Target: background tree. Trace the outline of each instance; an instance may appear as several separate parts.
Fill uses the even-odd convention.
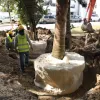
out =
[[[44,1],[42,0],[29,0],[31,1],[27,0],[0,0],[0,3],[2,7],[2,11],[6,11],[9,12],[9,16],[10,14],[10,12],[14,10],[17,10],[17,12],[22,22],[27,25],[28,23],[31,27],[33,32],[35,32],[36,26],[38,22],[44,13],[45,15],[47,11],[45,10],[43,10],[43,5]]]
[[[44,14],[46,14],[46,12],[47,11],[43,10],[43,2],[45,1],[41,0],[29,0],[31,1],[25,0],[20,0],[21,5],[18,5],[21,6],[22,4],[22,7],[21,8],[19,7],[20,9],[23,8],[22,9],[25,13],[23,14],[27,14],[24,16],[27,17],[28,22],[27,20],[28,23],[31,27],[31,31],[35,33],[36,34],[36,26],[38,22],[43,15]],[[35,35],[35,36],[36,36],[37,35]],[[35,38],[36,40],[36,37]]]
[[[70,49],[71,43],[71,37],[70,24],[70,4],[71,0],[68,0],[68,8],[67,13],[68,11],[67,15],[67,19],[66,30],[66,38],[65,39],[66,49]],[[78,1],[79,4],[83,6],[81,7],[85,7],[86,9],[87,5],[87,1],[85,0],[74,0],[75,2]]]
[[[12,13],[15,9],[17,5],[17,4],[16,0],[0,0],[0,6],[2,6],[2,11],[7,12],[9,13],[10,23],[12,21],[11,18],[11,11]]]
[[[18,4],[17,6],[18,6],[17,14],[18,14],[21,22],[25,25],[26,25],[27,28],[28,24],[28,17],[26,11],[26,10],[22,1],[21,0],[17,0]]]

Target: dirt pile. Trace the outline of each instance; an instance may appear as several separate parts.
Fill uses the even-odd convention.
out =
[[[49,53],[52,51],[53,43],[53,32],[51,30],[44,28],[38,27],[37,30],[37,35],[39,40],[42,40],[47,42],[47,44],[46,51],[44,52]]]
[[[53,36],[53,34],[49,29],[38,27],[37,30],[38,39],[41,40],[47,41],[49,38]]]

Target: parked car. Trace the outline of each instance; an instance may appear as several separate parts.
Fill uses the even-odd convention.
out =
[[[0,15],[0,25],[2,22],[2,17]]]
[[[45,15],[40,19],[39,23],[46,23],[44,24],[49,23],[55,23],[55,19],[56,20],[54,16],[52,15]]]
[[[2,21],[2,23],[10,23],[10,18],[8,17],[4,17]]]
[[[70,21],[73,22],[81,22],[82,20],[82,18],[80,16],[76,15],[71,15],[70,17]]]
[[[10,17],[4,17],[0,19],[0,23],[10,23]],[[18,21],[19,20],[18,17],[11,17],[11,21],[14,22]]]
[[[100,21],[100,19],[98,15],[96,14],[92,14],[91,19],[91,21],[96,22],[96,21]]]
[[[13,18],[12,16],[12,21],[14,22],[18,22],[19,20],[18,16],[14,16]]]
[[[0,19],[0,25],[2,23],[2,19]]]

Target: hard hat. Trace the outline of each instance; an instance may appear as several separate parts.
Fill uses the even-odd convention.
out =
[[[21,25],[21,22],[18,22],[18,26]]]
[[[9,31],[8,34],[13,34],[13,32],[11,31]]]
[[[21,25],[19,25],[18,28],[19,31],[24,29],[25,28]]]

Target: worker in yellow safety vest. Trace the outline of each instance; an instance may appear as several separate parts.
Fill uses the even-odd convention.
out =
[[[8,31],[10,32],[6,33],[7,36],[5,40],[5,47],[6,45],[7,50],[12,51],[14,50],[14,45],[13,32],[12,31]]]
[[[15,49],[17,49],[18,52],[20,57],[20,70],[23,74],[25,72],[24,68],[27,67],[28,67],[29,63],[29,48],[31,47],[33,50],[31,42],[27,34],[26,33],[26,32],[23,26],[21,25],[19,25],[18,28],[18,34],[16,35],[14,43]]]

